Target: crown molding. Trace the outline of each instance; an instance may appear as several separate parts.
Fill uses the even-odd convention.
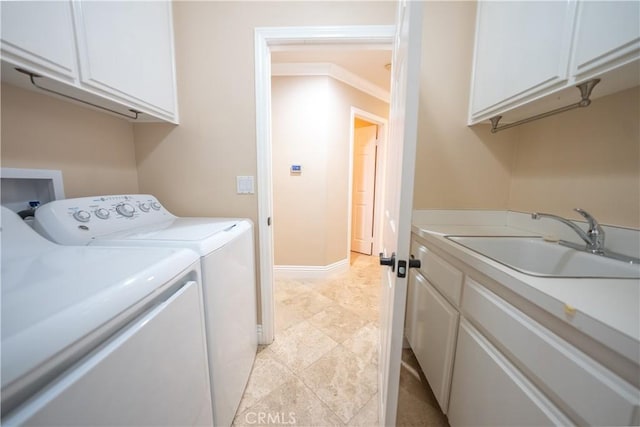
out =
[[[271,66],[271,76],[328,76],[340,81],[387,103],[390,103],[390,92],[375,84],[333,63],[273,63]]]

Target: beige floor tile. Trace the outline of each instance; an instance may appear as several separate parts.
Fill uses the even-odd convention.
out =
[[[349,271],[326,280],[301,281],[297,280],[277,280],[274,286],[276,309],[276,341],[268,346],[261,346],[246,390],[237,415],[235,425],[284,425],[317,426],[341,425],[374,427],[377,423],[378,412],[377,389],[377,351],[379,335],[380,267],[377,258],[352,253]],[[447,420],[440,410],[411,350],[406,348],[403,352],[403,367],[401,371],[397,426],[447,426]]]
[[[353,352],[364,360],[377,366],[379,345],[379,336],[380,332],[378,327],[370,323],[356,331],[354,335],[342,343],[343,346]]]
[[[277,301],[281,301],[287,299],[293,298],[296,296],[309,291],[311,288],[304,281],[296,280],[281,280],[279,279],[274,281],[274,299]]]
[[[308,290],[308,291],[300,293],[293,297],[282,300],[279,302],[279,306],[282,306],[295,308],[310,315],[313,315],[334,304],[334,301],[312,290]]]
[[[347,425],[350,427],[369,427],[378,426],[379,414],[378,394],[376,393],[365,405],[351,420]]]
[[[313,314],[302,309],[300,307],[284,304],[280,301],[276,301],[275,305],[274,319],[276,335],[284,331],[290,327],[298,324],[304,321],[313,315]]]
[[[377,391],[377,371],[375,366],[365,361],[342,346],[338,346],[299,374],[299,378],[335,413],[346,423],[356,415]]]
[[[275,340],[269,347],[277,359],[293,372],[297,372],[305,368],[310,365],[332,349],[337,346],[337,342],[332,339],[327,335],[311,325],[308,321],[304,321],[277,334]]]
[[[275,358],[274,354],[267,348],[263,348],[257,355],[243,396],[237,411],[239,413],[250,407],[284,383],[295,378],[291,372]]]
[[[446,416],[442,413],[438,404],[426,380],[419,370],[415,371],[413,366],[419,366],[411,350],[404,349],[403,352],[403,360],[409,367],[402,365],[400,375],[400,382],[396,423],[396,427],[431,426],[449,426]]]
[[[277,425],[300,426],[342,426],[343,424],[337,416],[324,404],[300,380],[294,379],[287,382],[272,392],[258,403],[239,414],[234,421],[234,426],[270,426]]]
[[[340,303],[341,306],[347,309],[366,321],[378,323],[379,321],[379,306],[380,302],[378,296],[359,295],[351,298]]]
[[[338,305],[333,305],[326,308],[309,319],[309,323],[316,327],[336,341],[340,343],[351,337],[357,331],[364,326],[367,322],[352,312]]]

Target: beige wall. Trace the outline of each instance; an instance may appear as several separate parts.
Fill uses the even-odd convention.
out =
[[[511,130],[492,135],[485,124],[471,128],[466,125],[473,51],[475,20],[475,2],[425,2],[423,26],[421,78],[414,200],[414,209],[453,209],[457,208],[506,209],[508,204],[511,169],[518,129]]]
[[[329,101],[328,87],[329,77],[272,77],[272,135],[274,239],[274,256],[276,265],[326,265],[327,219],[327,156]],[[291,164],[302,165],[302,172],[298,174],[289,173]]]
[[[388,104],[329,77],[273,77],[272,83],[273,163],[274,195],[274,240],[276,265],[300,265],[325,266],[344,259],[347,255],[348,233],[350,133],[351,129],[350,115],[352,106],[384,118],[388,116]],[[291,174],[289,169],[292,164],[302,164],[302,174]]]
[[[490,134],[488,125],[466,126],[475,21],[475,2],[426,2],[423,26],[423,39],[416,175],[413,209],[506,209],[520,211],[546,211],[573,218],[580,218],[570,210],[579,206],[592,213],[603,223],[640,228],[640,89],[636,88],[595,100],[590,107],[561,114],[495,134]]]
[[[591,213],[602,223],[640,228],[640,86],[625,91],[594,100],[590,107],[568,112],[521,126],[514,164],[510,190],[509,209],[528,212],[535,211],[551,212],[565,217],[582,218],[571,210],[579,206]]]
[[[42,94],[2,83],[1,94],[1,163],[3,167],[53,169],[62,171],[66,197],[79,197],[99,194],[138,193],[138,184],[134,150],[132,125],[124,120]]]
[[[256,27],[338,25],[394,25],[397,3],[376,1],[337,2],[215,1],[205,2],[185,1],[173,3],[178,99],[180,114],[180,126],[176,127],[151,124],[134,124],[134,133],[140,190],[154,194],[172,211],[179,215],[220,216],[229,215],[247,217],[257,222],[257,195],[235,195],[235,177],[239,175],[256,175],[257,167],[256,157],[254,55],[254,32]],[[256,231],[256,246],[260,243]]]
[[[328,193],[327,207],[328,217],[326,265],[345,259],[347,255],[347,246],[350,239],[348,232],[348,209],[350,204],[348,183],[350,166],[349,161],[350,134],[352,124],[350,120],[350,114],[352,106],[370,113],[382,118],[388,118],[389,107],[387,103],[368,95],[334,79],[329,79],[329,85],[331,106],[329,120],[333,124],[330,128],[328,151],[327,183]]]
[[[180,215],[242,216],[257,220],[257,195],[235,195],[235,177],[239,175],[256,175],[255,95],[254,86],[254,31],[256,27],[322,25],[393,24],[395,19],[395,2],[238,2],[203,2],[174,2],[174,23],[180,123],[178,127],[136,124],[134,130],[140,189],[157,195],[168,208]]]

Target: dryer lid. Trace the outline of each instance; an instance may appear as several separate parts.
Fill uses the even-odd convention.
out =
[[[219,233],[233,230],[237,225],[239,220],[220,218],[176,218],[176,219],[158,224],[140,228],[98,237],[98,239],[141,241],[177,241],[192,242],[201,241],[212,238]]]

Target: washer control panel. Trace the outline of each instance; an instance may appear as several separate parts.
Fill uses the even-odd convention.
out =
[[[136,229],[143,226],[172,220],[176,217],[168,212],[153,195],[110,195],[104,196],[88,197],[53,201],[39,207],[36,211],[34,229],[54,242],[62,244],[87,244],[92,240],[99,236]]]

